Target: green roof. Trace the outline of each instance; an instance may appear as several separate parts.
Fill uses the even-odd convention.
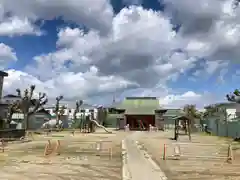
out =
[[[168,109],[167,112],[162,116],[169,117],[173,117],[182,116],[184,114],[183,110],[179,109]]]
[[[121,109],[126,109],[125,114],[138,115],[138,114],[145,115],[150,115],[155,114],[155,110],[159,109],[159,102],[157,98],[149,97],[133,97],[131,98],[127,98],[116,108]]]

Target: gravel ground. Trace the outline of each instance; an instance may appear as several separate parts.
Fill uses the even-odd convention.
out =
[[[186,156],[179,159],[181,160],[174,160],[170,157],[174,152],[174,143],[177,142],[170,139],[174,136],[172,130],[167,132],[145,132],[143,136],[139,138],[139,142],[143,144],[144,148],[149,152],[154,160],[158,163],[169,179],[176,180],[187,180],[185,179],[200,180],[240,180],[240,149],[239,151],[240,144],[236,143],[233,143],[233,154],[234,160],[232,164],[226,163],[227,156],[228,144],[232,142],[229,139],[212,136],[208,136],[201,134],[196,134],[192,135],[192,142],[189,142],[186,136],[181,136],[179,142],[183,144],[180,146],[181,154]],[[163,158],[163,150],[164,144],[167,144],[167,154],[169,158],[164,161]],[[193,156],[200,156],[197,158]]]
[[[46,137],[38,135],[34,137],[34,141],[28,143],[18,144],[10,144],[6,147],[6,151],[0,154],[0,162],[1,170],[0,168],[1,180],[29,180],[34,178],[40,180],[76,180],[120,180],[122,175],[121,145],[121,141],[127,134],[123,132],[115,132],[112,134],[108,134],[101,132],[85,135],[77,133],[73,136],[66,132],[54,133],[51,137]],[[61,147],[59,156],[44,157],[43,154],[45,145],[48,139],[54,140],[59,139],[61,140]],[[98,152],[94,144],[102,139],[102,150]],[[110,155],[109,148],[112,147],[112,158]]]

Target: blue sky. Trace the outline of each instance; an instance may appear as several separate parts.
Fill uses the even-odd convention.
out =
[[[207,104],[221,101],[225,101],[225,94],[234,90],[239,82],[240,70],[238,49],[240,41],[239,35],[240,31],[238,8],[232,9],[230,0],[219,1],[215,0],[204,4],[205,1],[194,3],[188,0],[181,0],[177,1],[171,0],[121,0],[99,0],[96,4],[94,0],[84,0],[74,5],[75,1],[58,1],[53,0],[44,2],[26,0],[24,3],[17,3],[12,0],[0,0],[0,40],[2,52],[0,52],[1,61],[1,68],[9,73],[9,77],[5,79],[4,93],[13,93],[16,87],[25,88],[32,84],[37,84],[37,90],[47,92],[49,99],[53,99],[57,95],[63,94],[66,101],[72,102],[76,99],[82,99],[95,104],[110,104],[114,95],[119,101],[126,96],[157,96],[163,106],[179,107],[189,103],[195,104],[200,108]],[[176,24],[179,27],[176,32]]]

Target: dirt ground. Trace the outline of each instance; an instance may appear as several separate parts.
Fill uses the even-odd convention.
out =
[[[192,135],[192,140],[190,143],[187,136],[180,136],[180,140],[178,142],[180,145],[180,154],[183,155],[179,160],[175,160],[171,157],[174,153],[174,147],[176,147],[176,141],[172,140],[173,136],[172,130],[167,132],[146,132],[142,138],[139,141],[161,168],[165,173],[169,179],[174,180],[184,180],[188,179],[193,180],[240,180],[240,144],[232,142],[230,139],[222,138],[200,134],[196,134]],[[225,161],[227,160],[228,148],[229,143],[232,143],[233,155],[234,160],[231,165]],[[164,144],[166,144],[167,160],[163,160],[163,154]]]
[[[50,179],[59,180],[113,180],[120,180],[122,175],[121,144],[121,140],[128,134],[123,132],[113,132],[113,134],[109,134],[100,131],[96,133],[84,135],[81,133],[76,133],[74,137],[68,132],[59,132],[48,136],[44,135],[34,135],[34,140],[28,143],[8,144],[4,153],[0,153],[0,167],[1,180],[33,180],[31,179],[46,180]],[[54,155],[47,157],[43,157],[45,145],[48,139],[53,140],[60,140],[61,145],[60,151],[60,155]],[[100,141],[102,141],[101,150],[97,151],[96,142]]]

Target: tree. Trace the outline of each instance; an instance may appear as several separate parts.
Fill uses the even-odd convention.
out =
[[[201,117],[201,115],[196,108],[196,105],[188,104],[190,105],[185,105],[183,109],[184,112],[186,116],[190,119],[190,123],[191,127],[193,127],[195,123],[195,119],[200,119]]]
[[[215,106],[217,105],[209,105],[203,108],[205,109],[205,110],[203,114],[203,118],[204,118],[214,115],[218,110],[219,109]]]
[[[76,114],[80,111],[80,107],[83,103],[83,101],[81,100],[77,101],[76,100],[76,105],[73,116],[74,120],[76,120],[77,119]]]
[[[238,89],[234,89],[236,90],[232,93],[226,95],[227,100],[231,102],[240,103],[240,91]]]
[[[189,118],[196,119],[194,118],[199,118],[200,116],[200,114],[196,108],[196,105],[188,104],[190,105],[185,105],[183,109],[183,110],[187,117],[188,116]]]
[[[97,117],[97,121],[98,119],[99,124],[103,125],[107,117],[107,109],[101,106],[101,107],[98,108]]]
[[[9,103],[7,114],[7,124],[9,125],[11,123],[13,114],[16,113],[20,113],[21,112],[20,109],[20,105],[19,101],[15,101],[17,102],[14,102],[10,104]]]
[[[34,91],[35,89],[35,85],[31,85],[30,88],[31,89],[25,89],[24,93],[22,94],[21,90],[19,89],[16,90],[18,95],[21,99],[21,100],[14,105],[13,104],[13,109],[19,109],[24,115],[25,130],[26,129],[28,129],[29,121],[29,116],[35,113],[45,105],[48,101],[48,100],[45,93],[39,93],[38,99],[33,98]]]
[[[65,106],[61,106],[60,108],[60,102],[63,98],[63,96],[61,95],[57,97],[56,98],[56,102],[54,112],[56,115],[56,127],[60,126],[59,125],[59,122],[61,118],[64,114],[64,110],[67,108]]]

